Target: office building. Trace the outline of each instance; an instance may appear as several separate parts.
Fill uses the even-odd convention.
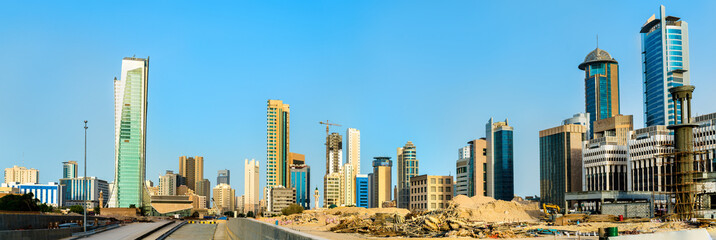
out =
[[[584,191],[611,191],[618,190],[623,191],[627,190],[627,146],[618,144],[616,137],[603,137],[585,141],[582,149],[583,171],[584,178],[582,187]]]
[[[514,197],[514,170],[513,165],[514,161],[513,156],[513,127],[509,126],[507,118],[504,122],[494,122],[491,117],[486,126],[486,133],[487,191],[488,196],[492,197],[499,200],[511,201]]]
[[[296,195],[295,202],[300,205],[305,209],[310,209],[310,166],[303,164],[293,164],[290,168],[290,178],[291,185],[290,187],[295,189]]]
[[[281,100],[268,100],[267,105],[267,174],[266,189],[276,186],[290,186],[289,182],[289,165],[288,160],[290,141],[289,143],[290,129],[290,109],[288,104],[284,104]]]
[[[390,157],[374,157],[372,164],[373,168],[372,179],[371,177],[372,185],[372,207],[377,207],[382,208],[384,202],[391,202],[392,170],[392,162]]]
[[[356,207],[362,207],[366,208],[370,207],[369,204],[369,186],[368,175],[364,174],[357,174],[355,179],[356,193],[355,192],[356,198]]]
[[[288,156],[288,166],[295,165],[301,165],[306,164],[305,159],[305,155],[303,154],[295,153],[291,152]]]
[[[174,174],[172,170],[167,170],[165,175],[161,176],[159,176],[159,195],[168,196],[174,195],[178,195],[177,192],[177,174]]]
[[[31,184],[37,184],[39,181],[39,170],[32,168],[33,169],[28,169],[24,167],[13,166],[12,168],[5,168],[4,179],[4,183],[10,183]]]
[[[276,187],[270,188],[268,199],[271,199],[268,202],[267,213],[271,215],[281,215],[282,213],[281,211],[286,208],[295,203],[296,196],[296,192],[294,188]]]
[[[99,179],[95,177],[89,177],[85,178],[79,177],[81,178],[66,178],[60,179],[60,184],[62,187],[62,198],[61,205],[67,207],[75,205],[84,205],[84,201],[88,201],[89,208],[93,208],[100,205],[100,195],[102,199],[108,199],[109,187],[107,181]]]
[[[410,200],[410,178],[419,175],[417,154],[415,145],[410,140],[402,147],[397,149],[397,172],[398,176],[397,191],[397,197],[396,195],[397,205],[400,208],[408,208]]]
[[[667,155],[673,153],[674,137],[671,131],[666,126],[657,125],[631,131],[628,142],[628,191],[671,191],[668,185],[673,184],[673,179],[671,176],[670,169],[667,165],[672,162],[673,156]]]
[[[204,165],[204,161],[203,157],[199,156],[192,157],[181,156],[179,159],[179,174],[184,181],[179,184],[183,184],[195,191],[197,190],[197,182],[198,182],[204,179],[203,170]]]
[[[225,184],[217,184],[213,189],[213,194],[214,198],[213,199],[215,204],[215,208],[222,214],[227,211],[234,211],[235,202],[235,190],[230,187],[229,185]]]
[[[348,128],[346,135],[347,143],[346,145],[347,149],[346,153],[347,157],[347,163],[353,165],[353,169],[355,174],[360,174],[360,130],[352,128]]]
[[[615,116],[620,113],[619,82],[619,71],[618,62],[607,52],[601,49],[597,48],[586,56],[583,63],[579,64],[578,68],[585,71],[585,110],[589,115],[589,124],[599,120]],[[589,134],[593,131],[590,129]]]
[[[476,195],[487,196],[487,157],[486,138],[480,138],[468,142],[468,145],[458,149],[458,160],[456,163],[456,170],[457,176],[455,183],[455,195],[464,195],[471,197]]]
[[[646,127],[657,125],[670,125],[680,123],[673,117],[680,113],[680,106],[675,106],[668,88],[690,84],[688,24],[677,17],[666,15],[664,6],[660,6],[660,17],[652,15],[641,28],[643,84],[644,98],[644,119]],[[671,109],[677,109],[676,112],[670,112]]]
[[[340,189],[341,195],[341,206],[356,206],[355,199],[355,174],[353,168],[353,164],[344,164],[340,173],[341,177],[341,191]]]
[[[63,162],[63,173],[62,177],[63,179],[70,178],[77,178],[78,174],[78,165],[76,161],[66,161],[68,162]]]
[[[455,191],[455,195],[464,195],[468,196],[470,191],[468,191],[469,183],[469,178],[473,175],[468,172],[470,160],[470,146],[466,146],[458,149],[458,159],[456,162],[456,170]]]
[[[250,161],[247,159],[245,159],[244,171],[244,210],[246,214],[250,211],[257,213],[259,202],[259,162],[253,159]]]
[[[120,80],[114,79],[115,119],[115,172],[113,188],[111,190],[110,207],[120,207],[124,208],[132,206],[141,207],[145,204],[144,182],[146,178],[146,138],[148,66],[149,59],[129,57],[123,59]]]
[[[332,205],[341,206],[341,172],[335,172],[324,175],[324,199],[323,204],[324,208],[328,208]]]
[[[197,195],[206,197],[207,199],[211,199],[211,186],[210,181],[207,179],[201,179],[203,180],[197,182],[196,184],[196,188],[195,192]],[[209,204],[211,203],[208,200],[206,205],[205,208],[210,208]]]
[[[221,184],[221,183],[225,184],[230,185],[230,171],[227,169],[223,169],[225,170],[218,170],[217,175],[217,184]]]
[[[342,136],[339,134],[334,132],[327,136],[326,141],[326,174],[334,173],[335,172],[339,172],[342,164]]]
[[[587,130],[587,133],[585,137],[585,140],[589,140],[593,137],[592,128],[592,123],[591,118],[589,113],[578,113],[573,115],[573,117],[566,119],[562,122],[562,125],[566,125],[573,124],[585,126]]]
[[[582,146],[583,142],[586,138],[587,130],[586,126],[578,124],[568,124],[539,131],[540,160],[540,199],[542,203],[556,204],[563,208],[567,207],[565,196],[565,192],[578,192],[582,190]]]
[[[453,195],[453,176],[443,176],[421,175],[419,176],[411,177],[410,199],[410,210],[428,211],[440,209],[444,209],[448,207]]]
[[[63,186],[55,182],[49,182],[48,184],[26,183],[13,182],[9,183],[2,183],[0,187],[5,188],[14,188],[18,190],[19,194],[23,194],[32,193],[35,199],[37,199],[42,203],[55,207],[59,207],[63,198]]]
[[[627,141],[629,132],[633,130],[633,115],[617,115],[616,116],[599,120],[593,122],[594,138],[611,137],[615,137],[618,145],[627,145]]]

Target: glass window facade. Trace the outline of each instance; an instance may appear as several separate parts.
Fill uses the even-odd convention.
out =
[[[297,166],[291,167],[290,174],[291,180],[290,178],[291,187],[296,189],[296,203],[300,205],[305,209],[310,209],[310,173],[310,167],[303,165],[305,166]]]
[[[494,198],[500,200],[511,201],[514,197],[514,190],[513,147],[513,130],[499,130],[494,133],[494,178],[495,190]]]
[[[369,186],[368,177],[366,176],[357,176],[356,179],[356,206],[359,207],[363,207],[368,208],[369,206]]]

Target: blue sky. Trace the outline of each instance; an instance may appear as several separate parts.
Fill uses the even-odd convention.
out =
[[[317,121],[329,120],[345,126],[333,129],[343,134],[348,126],[362,130],[362,173],[369,173],[372,156],[396,156],[396,148],[412,140],[417,147],[422,173],[437,175],[455,174],[456,151],[469,140],[484,137],[485,124],[491,116],[500,121],[508,117],[515,130],[515,191],[519,196],[539,194],[539,170],[538,131],[559,125],[560,121],[584,109],[583,72],[576,67],[595,46],[595,35],[599,33],[599,45],[620,62],[621,114],[633,114],[636,127],[643,127],[639,29],[649,16],[658,13],[659,4],[666,4],[667,14],[681,17],[690,24],[691,81],[696,87],[694,109],[699,114],[716,112],[712,69],[716,63],[715,1],[602,1],[597,4],[587,1],[538,2],[528,1],[358,1],[354,2],[318,1],[266,1],[216,2],[201,4],[166,1],[138,2],[8,2],[0,6],[0,96],[0,147],[2,168],[18,165],[40,169],[40,182],[56,181],[61,175],[61,161],[83,160],[83,120],[89,120],[88,174],[113,181],[113,78],[119,75],[123,56],[150,57],[147,162],[147,178],[155,182],[166,169],[178,170],[179,155],[205,156],[205,177],[215,184],[217,169],[231,169],[233,186],[243,194],[243,159],[254,158],[261,162],[261,182],[265,182],[266,100],[280,99],[291,105],[291,151],[305,154],[312,171],[312,186],[321,186],[325,166],[324,127]]]

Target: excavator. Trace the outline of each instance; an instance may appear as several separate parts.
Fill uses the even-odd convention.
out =
[[[543,203],[542,206],[545,214],[548,221],[552,222],[557,218],[562,216],[561,212],[561,208],[558,205],[552,204]]]

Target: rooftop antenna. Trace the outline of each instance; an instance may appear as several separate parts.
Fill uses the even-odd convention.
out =
[[[598,33],[596,36],[596,46],[598,50]]]

